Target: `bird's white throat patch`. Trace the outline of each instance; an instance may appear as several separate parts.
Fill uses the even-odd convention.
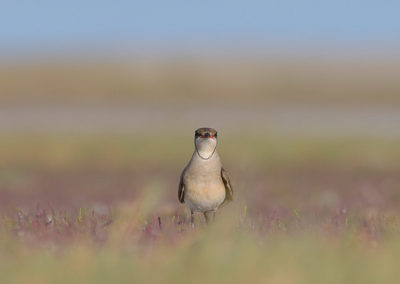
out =
[[[211,158],[211,157],[215,151],[215,149],[217,145],[217,140],[212,138],[202,138],[200,137],[195,140],[195,142],[197,151],[201,158],[206,159]]]

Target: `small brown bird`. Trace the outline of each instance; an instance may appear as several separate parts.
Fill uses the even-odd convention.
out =
[[[216,150],[217,144],[217,130],[210,128],[200,128],[195,131],[194,143],[196,147],[190,161],[181,174],[178,193],[179,202],[186,204],[189,208],[191,213],[191,223],[194,227],[194,212],[203,212],[207,223],[214,218],[216,212],[220,205],[227,201],[233,200],[233,192],[230,180],[225,169],[222,166],[220,158]]]

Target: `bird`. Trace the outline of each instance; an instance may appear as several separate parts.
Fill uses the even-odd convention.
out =
[[[218,133],[215,129],[206,127],[195,129],[194,142],[195,149],[189,162],[181,173],[178,191],[178,198],[180,203],[184,203],[190,210],[192,228],[194,225],[194,213],[199,212],[203,213],[206,221],[208,223],[215,218],[215,213],[222,204],[233,200],[233,190],[230,179],[227,172],[222,166],[221,160],[216,150],[217,146]]]

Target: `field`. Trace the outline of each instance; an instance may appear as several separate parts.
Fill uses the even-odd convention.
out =
[[[380,61],[363,65],[351,63],[317,65],[274,63],[279,73],[265,82],[253,74],[274,74],[269,64],[251,65],[230,74],[226,66],[236,66],[231,61],[223,62],[209,75],[207,63],[159,63],[148,70],[140,65],[127,70],[119,65],[67,67],[61,65],[29,66],[13,65],[9,73],[6,68],[1,69],[0,147],[0,283],[123,283],[127,282],[204,283],[241,283],[251,281],[255,283],[398,283],[400,276],[397,263],[400,256],[400,136],[397,129],[400,88],[392,73],[399,65]],[[187,208],[177,202],[177,187],[180,173],[193,151],[193,130],[205,124],[219,130],[219,152],[231,177],[236,199],[219,211],[215,222],[207,226],[200,215],[196,216],[196,228],[191,230]],[[339,70],[346,65],[363,72],[349,80]],[[199,99],[201,92],[216,100],[212,106]],[[329,81],[333,86],[322,98],[317,95]],[[312,73],[301,73],[303,66],[312,66]],[[392,74],[372,81],[368,79],[378,74]],[[386,90],[382,96],[377,91],[383,84]],[[192,91],[198,95],[192,98],[183,95]],[[137,73],[135,84],[128,78]],[[89,77],[76,75],[78,69]],[[319,74],[320,79],[313,81],[313,74]],[[379,64],[391,68],[376,69]],[[221,74],[214,82],[212,75]],[[233,89],[232,96],[226,96]]]

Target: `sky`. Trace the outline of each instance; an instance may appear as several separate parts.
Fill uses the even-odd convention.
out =
[[[289,1],[285,0],[267,1],[216,1],[188,1],[169,0],[165,1],[138,1],[70,0],[66,1],[48,0],[33,0],[29,1],[19,0],[0,0],[0,52],[14,50],[25,51],[41,49],[54,50],[67,47],[102,46],[146,46],[154,48],[162,48],[178,46],[248,45],[255,46],[264,44],[293,46],[300,45],[310,46],[324,44],[363,46],[382,46],[400,43],[400,1],[355,1],[351,0],[321,1]]]

